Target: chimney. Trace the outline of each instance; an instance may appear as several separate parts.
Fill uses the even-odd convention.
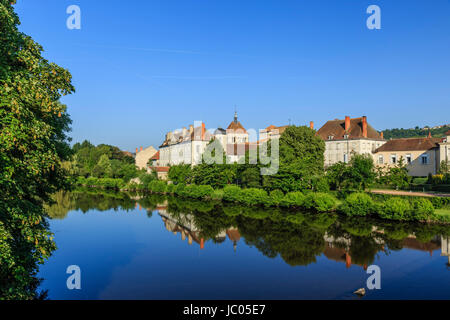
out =
[[[428,137],[428,138],[432,138],[431,131],[432,130],[429,130]]]
[[[183,138],[187,135],[187,131],[186,127],[183,127],[182,130],[182,134]]]
[[[192,133],[194,130],[194,129],[193,125],[189,125],[189,133],[192,134]]]
[[[201,140],[203,141],[205,138],[205,123],[202,122],[201,129]]]
[[[363,137],[366,138],[367,138],[367,118],[368,117],[364,116],[362,118],[362,123]]]
[[[140,150],[141,151],[143,151],[143,147],[141,145]]]
[[[347,134],[350,128],[350,118],[349,116],[345,116],[345,132],[347,132]]]
[[[138,152],[138,148],[136,148],[136,155]]]
[[[310,129],[314,130],[314,122],[312,121],[310,121]]]
[[[384,135],[382,130],[380,134],[381,139],[384,139]]]

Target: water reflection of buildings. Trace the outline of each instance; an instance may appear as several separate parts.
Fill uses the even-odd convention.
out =
[[[325,233],[324,239],[326,244],[323,252],[324,256],[331,260],[345,263],[347,268],[350,268],[351,264],[361,266],[366,270],[367,268],[367,263],[356,263],[352,262],[351,249],[352,239],[347,237],[341,237],[335,238],[332,236]],[[442,238],[440,239],[436,237],[428,242],[420,242],[414,235],[410,235],[399,242],[402,248],[406,248],[414,250],[429,252],[430,256],[432,256],[433,251],[441,248],[441,255],[449,256],[448,266],[450,262],[449,249],[449,238],[440,237]],[[375,236],[371,239],[375,242],[375,246],[379,246],[379,251],[385,251],[385,240]],[[383,234],[383,230],[373,230],[381,234]]]
[[[447,266],[450,267],[450,237],[446,236],[447,237],[441,236],[441,255],[443,256],[447,256],[448,258]]]
[[[176,235],[180,232],[182,241],[188,240],[189,245],[195,243],[199,244],[201,249],[204,249],[205,241],[201,234],[201,230],[195,223],[194,216],[190,214],[172,214],[167,211],[167,202],[157,206],[156,208],[164,223],[166,229]],[[348,269],[353,265],[359,266],[366,270],[371,261],[365,261],[355,255],[352,258],[352,252],[354,252],[356,241],[349,235],[337,237],[325,233],[324,237],[325,245],[323,249],[323,254],[327,259],[344,263]],[[427,242],[421,242],[413,235],[409,235],[398,242],[400,247],[419,251],[428,252],[432,257],[433,251],[441,249],[441,256],[448,256],[448,261],[447,266],[450,266],[450,237],[437,236]],[[219,243],[225,241],[227,236],[233,243],[233,247],[235,252],[241,235],[237,227],[230,227],[219,232],[214,238],[215,242]],[[384,252],[386,247],[386,241],[383,236],[385,230],[379,229],[374,227],[370,238],[373,251],[373,259],[378,251]]]
[[[167,206],[161,205],[156,208],[164,223],[166,229],[176,235],[180,232],[182,241],[188,239],[188,243],[190,246],[194,242],[200,245],[200,249],[204,249],[205,239],[201,235],[201,230],[196,225],[194,221],[194,217],[190,214],[180,214],[174,215],[167,212]],[[225,230],[221,230],[214,238],[215,241],[220,243],[226,240],[227,236],[233,243],[233,247],[236,252],[237,243],[240,239],[240,235],[238,229],[233,227],[231,227]]]

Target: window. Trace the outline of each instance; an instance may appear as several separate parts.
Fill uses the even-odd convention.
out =
[[[348,155],[346,154],[344,154],[344,163],[347,163],[348,161]]]
[[[380,155],[378,158],[378,164],[384,164],[384,159],[383,155]]]
[[[334,136],[330,135],[329,137],[328,135],[328,140],[333,140]]]
[[[407,154],[406,156],[406,160],[407,164],[411,164],[412,160],[411,154]]]
[[[427,165],[428,163],[428,154],[423,154],[421,157],[421,161],[422,165]]]
[[[349,137],[350,136],[346,134],[345,136],[344,134],[344,139],[348,139]]]
[[[391,155],[391,159],[390,157],[391,161],[391,164],[396,164],[397,162],[397,156],[395,155]]]
[[[197,144],[196,149],[197,154],[201,153],[200,152],[200,146],[198,145]]]

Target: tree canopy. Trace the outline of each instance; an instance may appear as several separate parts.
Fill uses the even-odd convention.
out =
[[[0,182],[0,297],[8,299],[29,299],[38,297],[36,290],[39,282],[36,277],[38,265],[48,258],[55,247],[51,237],[43,208],[43,203],[50,200],[50,194],[66,185],[66,173],[61,161],[69,160],[71,153],[67,135],[71,121],[64,105],[60,101],[61,96],[75,92],[69,71],[43,58],[42,54],[43,48],[31,38],[18,30],[19,19],[13,8],[13,0],[0,0]]]

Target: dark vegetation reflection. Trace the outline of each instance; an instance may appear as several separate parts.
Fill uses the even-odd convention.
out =
[[[84,189],[73,193],[61,192],[55,194],[56,203],[46,208],[52,219],[64,219],[70,210],[79,210],[85,213],[91,210],[103,211],[112,210],[129,211],[137,208],[146,210],[149,217],[156,213],[160,216],[167,230],[171,232],[180,232],[183,240],[187,238],[189,242],[197,242],[202,248],[206,242],[221,243],[228,237],[236,246],[239,241],[244,241],[248,245],[256,248],[265,256],[272,258],[279,256],[290,266],[304,266],[315,262],[322,254],[329,259],[349,265],[355,264],[364,268],[373,263],[378,255],[388,255],[392,252],[405,248],[431,252],[440,248],[443,255],[449,256],[449,245],[450,225],[412,223],[387,221],[365,218],[351,218],[329,213],[322,214],[273,208],[264,208],[228,205],[219,202],[191,200],[167,196],[132,193],[120,193],[92,191]]]

